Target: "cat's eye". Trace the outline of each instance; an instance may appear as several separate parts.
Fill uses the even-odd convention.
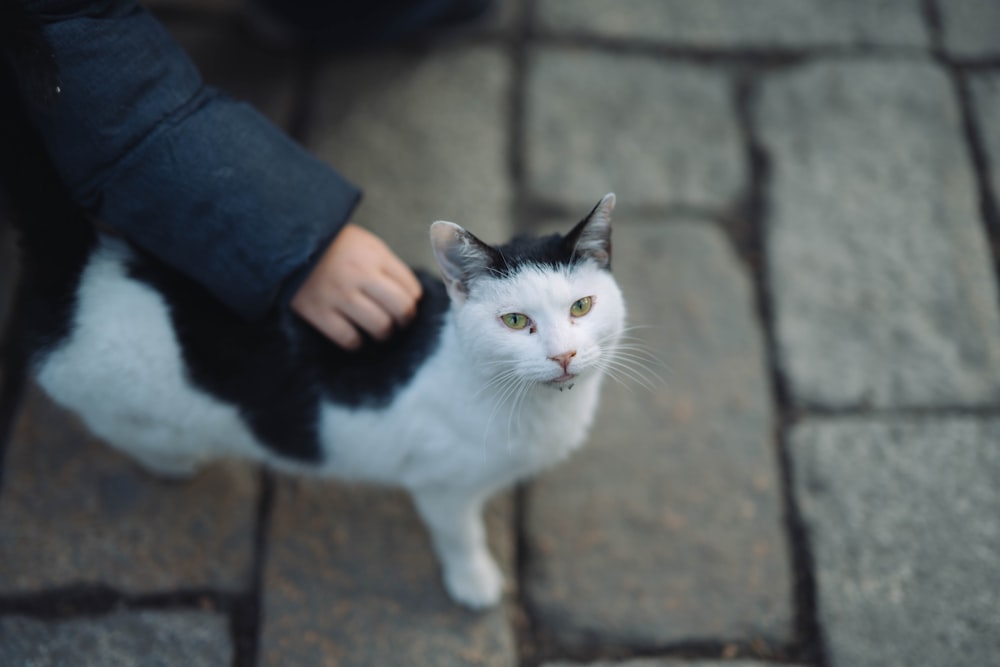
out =
[[[593,298],[589,296],[579,299],[573,303],[570,309],[570,312],[573,317],[581,317],[587,314],[591,310],[593,303]]]
[[[500,320],[509,328],[515,330],[522,330],[528,326],[529,319],[526,315],[519,313],[508,313],[501,315]]]

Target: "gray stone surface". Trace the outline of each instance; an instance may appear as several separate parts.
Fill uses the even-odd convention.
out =
[[[432,266],[428,229],[433,220],[448,219],[468,227],[489,242],[508,238],[511,192],[508,175],[507,121],[509,65],[499,50],[488,46],[427,52],[380,52],[328,61],[319,78],[318,97],[306,143],[350,179],[364,188],[365,196],[352,220],[382,235],[399,255],[413,264]]]
[[[935,0],[941,19],[941,29],[944,48],[952,55],[964,58],[994,57],[1000,54],[1000,4],[993,0]]]
[[[824,633],[831,667],[891,667],[909,665],[981,666],[994,663],[1000,652],[1000,589],[998,582],[1000,543],[1000,421],[958,418],[814,420],[797,426],[790,435],[796,495],[806,525],[816,566],[819,620]]]
[[[605,192],[615,191],[625,206],[667,205],[726,206],[739,195],[746,182],[745,165],[728,78],[717,70],[683,64],[665,64],[653,57],[566,49],[542,48],[531,51],[528,67],[525,130],[526,185],[534,198],[582,207],[593,205]]]
[[[230,667],[233,657],[227,619],[219,614],[191,611],[181,612],[123,611],[104,616],[57,621],[46,621],[17,616],[0,617],[0,664],[12,667],[159,667]]]
[[[805,66],[767,82],[755,114],[772,166],[767,244],[779,358],[794,401],[800,405],[840,408],[862,406],[895,407],[986,404],[1000,398],[1000,323],[994,274],[985,241],[972,169],[951,84],[941,70],[926,63],[840,63]]]
[[[919,0],[898,0],[875,2],[868,0],[759,0],[752,2],[724,0],[620,0],[610,3],[603,0],[539,0],[538,25],[547,31],[659,42],[702,49],[716,48],[761,49],[875,45],[896,46],[925,46],[928,40]]]
[[[614,234],[616,271],[630,309],[634,334],[667,368],[649,367],[666,378],[649,388],[608,383],[588,448],[529,485],[525,515],[527,562],[525,597],[541,629],[565,643],[654,648],[687,641],[761,638],[780,642],[791,640],[791,587],[780,490],[772,439],[773,420],[762,346],[747,278],[721,234],[708,223],[660,222],[653,224],[618,224]]]
[[[542,667],[778,667],[778,663],[764,662],[749,660],[727,660],[721,661],[659,659],[649,658],[645,659],[626,660],[621,662],[609,661],[582,663],[558,662],[543,663]],[[786,666],[790,663],[779,663]]]
[[[791,431],[792,479],[816,559],[818,620],[831,667],[910,664],[992,664],[1000,652],[997,610],[999,420],[967,416],[1000,406],[996,283],[951,75],[933,61],[931,18],[937,9],[944,58],[980,64],[958,73],[970,83],[973,116],[989,163],[994,200],[1000,202],[996,12],[993,0],[616,0],[505,0],[488,38],[431,40],[351,55],[277,54],[256,48],[238,29],[241,0],[151,0],[209,80],[288,127],[302,92],[311,104],[302,118],[308,145],[367,191],[354,220],[374,229],[410,262],[430,265],[426,228],[433,219],[451,218],[493,242],[510,236],[512,201],[531,213],[569,209],[581,212],[609,189],[619,194],[615,268],[624,282],[636,335],[669,367],[653,388],[609,386],[589,448],[530,486],[525,495],[522,596],[508,596],[504,609],[473,615],[446,598],[427,538],[407,499],[397,492],[280,477],[265,535],[260,628],[236,628],[259,645],[259,665],[511,665],[602,655],[591,667],[774,667],[765,662],[649,657],[686,655],[685,646],[716,646],[723,657],[766,644],[777,655],[811,652],[794,633],[791,582],[760,323],[740,264],[709,222],[652,216],[705,210],[729,221],[749,184],[746,142],[737,122],[734,77],[743,73],[737,54],[808,51],[803,63],[751,69],[754,131],[766,152],[765,277],[778,328],[776,352],[795,408],[888,408],[897,418],[810,419]],[[253,584],[255,470],[221,465],[187,485],[156,482],[86,435],[60,412],[30,394],[6,453],[0,513],[0,664],[231,664],[233,657],[228,619],[213,613],[124,610],[111,615],[39,620],[10,615],[11,597],[51,603],[61,586],[108,585],[130,596],[197,589],[247,592]],[[508,571],[514,569],[511,502],[507,498],[492,508],[494,547]],[[10,268],[0,235],[0,318]]]
[[[427,536],[410,503],[401,492],[315,480],[283,479],[278,485],[268,538],[262,637],[260,647],[261,665],[277,667],[288,665],[406,665],[442,667],[465,665],[513,666],[517,663],[513,636],[502,607],[483,613],[472,613],[455,605],[445,594]],[[508,573],[508,582],[512,582],[513,550],[510,499],[492,503],[488,511],[492,550]]]
[[[250,103],[280,126],[287,128],[293,112],[295,83],[298,75],[295,68],[302,66],[287,53],[280,54],[263,49],[249,38],[245,30],[230,22],[209,22],[172,19],[165,22],[167,27],[196,63],[206,83],[216,86],[236,99]]]
[[[71,418],[33,389],[27,396],[7,449],[0,512],[0,594],[23,594],[61,586],[102,584],[130,594],[201,588],[244,590],[250,582],[258,476],[253,468],[235,464],[213,466],[189,482],[163,482],[141,472],[131,462],[95,441]]]
[[[1000,205],[1000,122],[996,121],[1000,118],[1000,72],[975,74],[970,78],[974,113],[977,127],[986,151],[989,172],[987,176],[994,202]]]

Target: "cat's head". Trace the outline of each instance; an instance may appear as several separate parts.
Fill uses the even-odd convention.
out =
[[[519,238],[503,246],[489,246],[455,223],[436,221],[431,227],[432,246],[453,304],[458,332],[476,362],[491,375],[507,374],[512,380],[550,384],[555,387],[570,386],[577,376],[597,373],[607,365],[624,327],[625,309],[622,295],[610,271],[611,253],[611,215],[616,198],[610,193],[568,234],[531,239]]]

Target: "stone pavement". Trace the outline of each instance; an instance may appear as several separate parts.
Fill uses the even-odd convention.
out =
[[[0,491],[0,665],[318,665],[433,665],[693,667],[987,665],[1000,656],[1000,312],[997,285],[1000,207],[1000,4],[987,0],[697,0],[509,0],[492,20],[467,34],[342,56],[273,51],[257,45],[240,29],[232,1],[157,0],[154,6],[213,82],[249,101],[367,190],[356,220],[383,235],[408,261],[428,265],[426,226],[437,218],[453,219],[494,241],[576,219],[606,191],[618,192],[615,268],[629,304],[634,336],[661,361],[643,370],[643,382],[610,383],[589,446],[572,460],[490,504],[490,536],[511,583],[502,608],[479,614],[459,610],[444,597],[424,534],[407,499],[396,492],[275,475],[238,463],[216,466],[189,484],[150,479],[91,437],[28,386],[6,437]],[[14,269],[7,232],[0,226],[0,314],[7,310]]]

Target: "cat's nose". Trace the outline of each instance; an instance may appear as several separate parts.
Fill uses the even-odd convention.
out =
[[[548,358],[560,364],[564,372],[566,372],[573,357],[578,353],[574,350],[566,352]]]

